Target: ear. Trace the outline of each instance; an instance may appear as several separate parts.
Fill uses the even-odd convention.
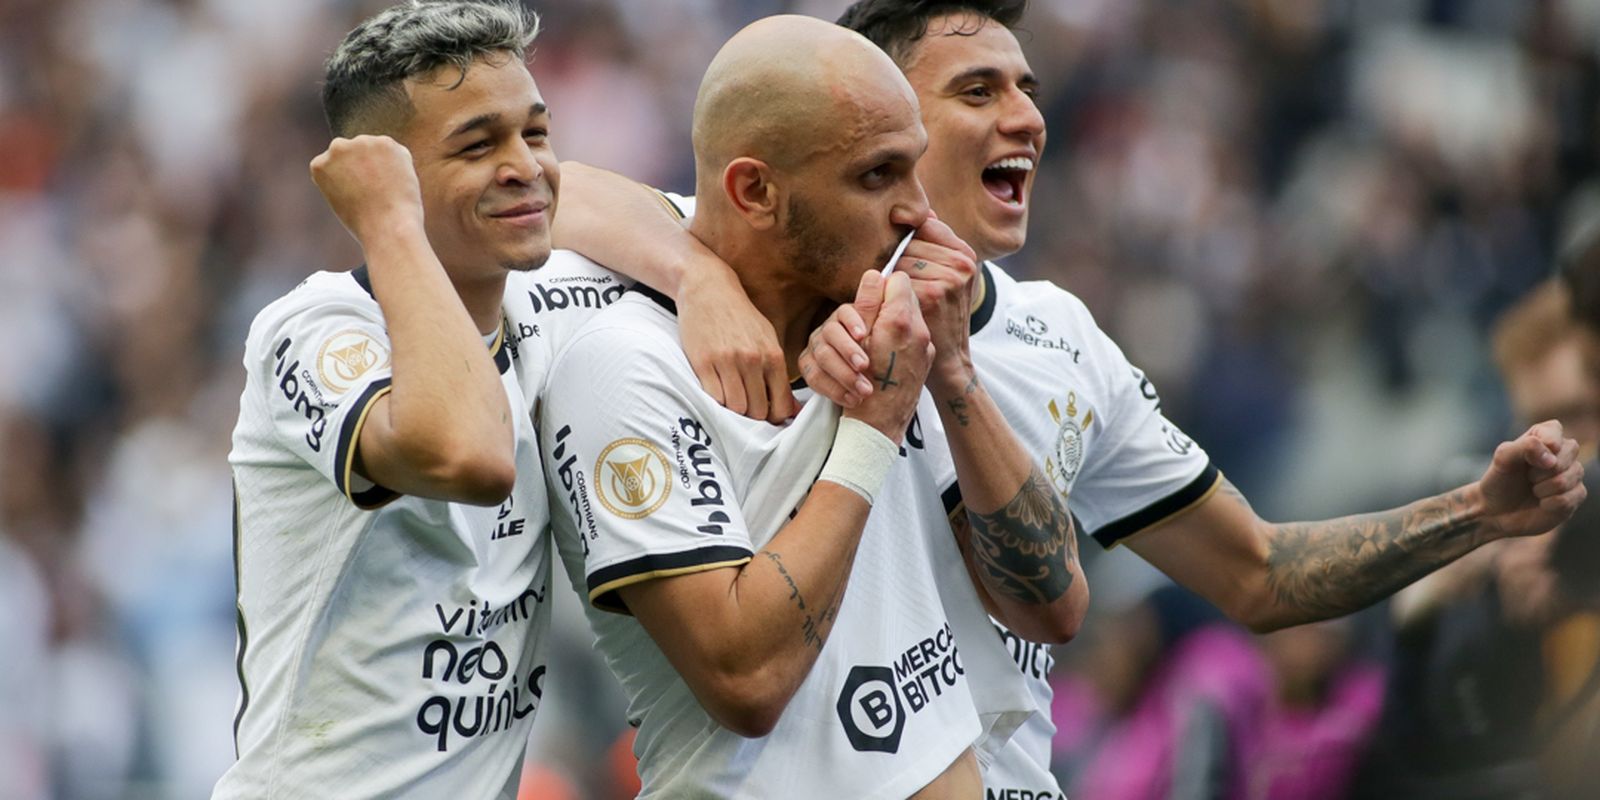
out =
[[[764,162],[753,158],[741,157],[732,161],[725,169],[722,178],[722,188],[736,212],[754,229],[760,231],[768,230],[776,225],[779,202],[779,190],[774,180],[774,172],[771,166]]]

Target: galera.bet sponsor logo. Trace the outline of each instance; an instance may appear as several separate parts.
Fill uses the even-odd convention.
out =
[[[649,516],[664,504],[671,491],[670,468],[664,453],[650,441],[636,437],[628,437],[614,441],[603,449],[592,472],[596,476],[595,491],[601,505],[617,516],[627,519],[639,519]]]

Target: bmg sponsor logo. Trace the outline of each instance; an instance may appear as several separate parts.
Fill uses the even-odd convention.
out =
[[[607,280],[608,285],[598,286],[570,285],[564,286],[548,286],[542,283],[538,284],[527,293],[535,313],[573,308],[599,309],[609,305],[619,298],[625,291],[625,286]]]
[[[836,704],[836,709],[847,738],[854,749],[861,752],[897,752],[909,716],[921,713],[965,676],[949,625],[945,625],[936,633],[904,651],[892,666],[858,665],[852,668],[845,681]]]

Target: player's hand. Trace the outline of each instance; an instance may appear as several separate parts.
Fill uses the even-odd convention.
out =
[[[870,360],[864,345],[870,326],[857,304],[865,303],[873,315],[882,301],[883,279],[875,270],[864,274],[854,303],[839,306],[822,325],[812,332],[806,349],[799,358],[800,373],[809,387],[846,409],[854,408],[872,392],[872,384],[867,375]]]
[[[892,274],[887,281],[873,270],[864,275],[858,291],[856,305],[864,320],[870,320],[866,348],[869,357],[868,376],[872,383],[872,393],[844,415],[870,424],[898,445],[913,415],[934,354],[934,348],[908,277],[899,273]],[[879,285],[881,289],[881,303],[875,303]]]
[[[1503,443],[1495,450],[1492,463],[1478,484],[1484,503],[1485,520],[1499,536],[1522,536],[1542,534],[1568,519],[1587,496],[1583,482],[1584,466],[1577,460],[1578,446],[1575,440],[1564,437],[1561,423],[1552,420],[1535,425],[1517,439]]]
[[[335,138],[324,152],[315,157],[310,164],[312,178],[341,222],[363,245],[373,237],[393,234],[395,225],[415,224],[421,230],[423,211],[419,183],[410,151],[389,136],[360,135],[350,139]]]
[[[797,403],[790,388],[785,357],[770,322],[754,307],[732,271],[725,264],[695,266],[684,270],[678,293],[682,346],[703,389],[724,407],[750,418],[781,424],[795,416]]]
[[[929,387],[937,397],[948,391],[959,392],[965,388],[971,377],[969,334],[972,292],[978,270],[975,252],[936,216],[931,216],[920,228],[895,268],[910,278],[936,350],[935,360],[929,378]]]

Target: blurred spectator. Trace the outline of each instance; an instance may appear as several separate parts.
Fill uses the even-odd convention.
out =
[[[1379,666],[1352,657],[1350,619],[1339,619],[1281,630],[1259,639],[1274,675],[1275,693],[1265,712],[1254,751],[1244,755],[1246,775],[1244,796],[1253,800],[1340,800],[1347,797],[1359,764],[1382,712],[1383,674]]]
[[[1373,797],[1458,798],[1528,798],[1592,795],[1594,789],[1592,734],[1600,672],[1600,594],[1592,590],[1600,572],[1591,522],[1580,517],[1548,535],[1493,543],[1407,589],[1392,603],[1397,641],[1381,737],[1373,751],[1365,793]],[[1584,330],[1570,316],[1565,286],[1552,278],[1513,307],[1495,326],[1495,353],[1518,426],[1558,418],[1590,455],[1600,441],[1600,382],[1583,357]],[[1552,558],[1558,548],[1570,555]]]

